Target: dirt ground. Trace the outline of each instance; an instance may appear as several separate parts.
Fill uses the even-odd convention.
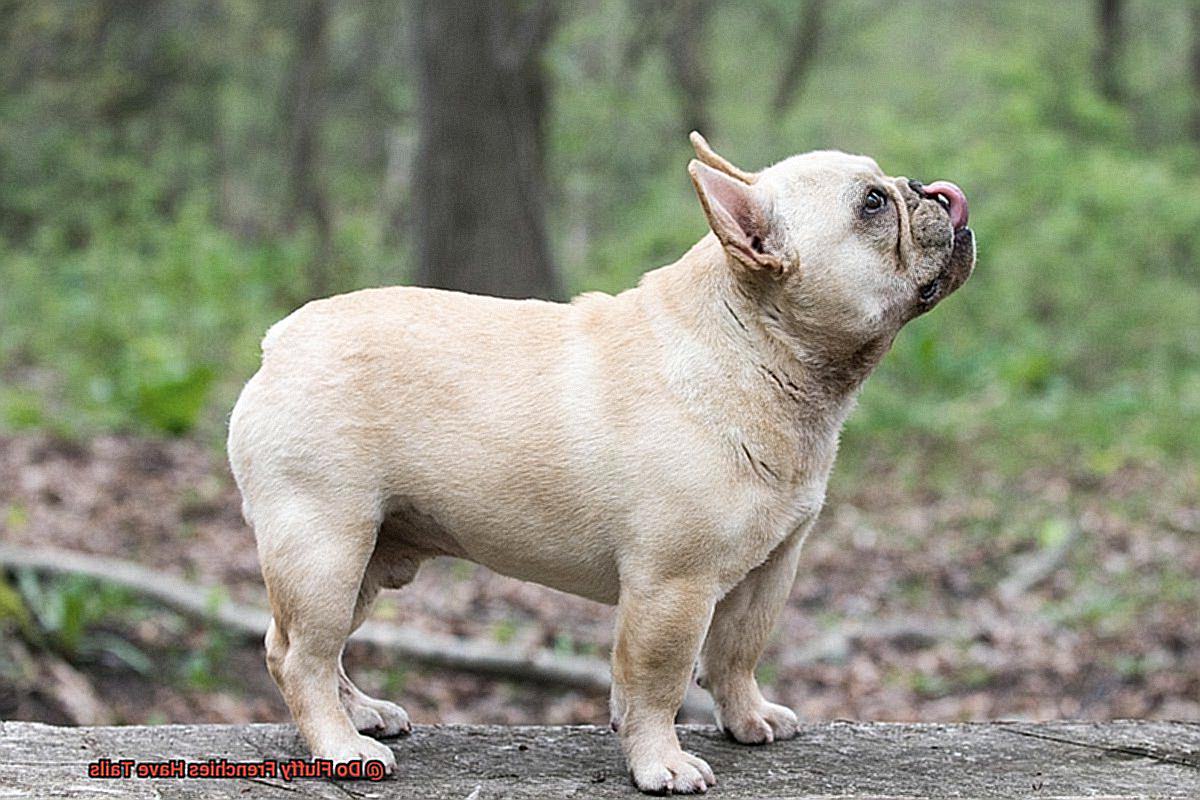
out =
[[[968,464],[950,492],[923,478],[926,455],[918,453],[898,463],[862,461],[854,474],[835,477],[826,509],[808,543],[791,599],[759,671],[767,696],[793,706],[803,718],[946,721],[1003,718],[1125,718],[1200,719],[1200,483],[1197,470],[1130,464],[1108,473],[1039,471],[1004,478]],[[112,592],[11,575],[5,596],[22,598],[35,620],[23,628],[0,606],[0,718],[79,722],[81,703],[97,702],[101,719],[124,723],[282,721],[288,715],[266,673],[259,647]],[[109,437],[74,444],[40,436],[0,438],[0,539],[28,546],[49,545],[140,562],[194,582],[223,585],[233,598],[264,602],[252,536],[240,518],[238,496],[219,452],[196,441]],[[421,629],[605,657],[611,642],[613,609],[452,560],[430,562],[410,588],[383,597],[375,618]],[[421,668],[354,645],[347,652],[348,668],[365,690],[400,701],[417,722],[605,723],[605,697]]]

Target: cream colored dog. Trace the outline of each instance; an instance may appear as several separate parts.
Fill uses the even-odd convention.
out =
[[[646,274],[638,287],[614,296],[586,294],[569,304],[508,300],[417,288],[375,288],[312,302],[274,326],[264,338],[262,367],[244,389],[230,420],[229,455],[256,541],[274,618],[266,639],[268,666],[315,757],[338,760],[379,759],[394,768],[393,750],[358,731],[389,737],[410,729],[400,706],[368,697],[351,683],[341,665],[342,644],[367,615],[378,590],[409,584],[426,558],[443,555],[469,559],[502,573],[618,606],[611,711],[634,782],[644,791],[704,792],[715,780],[707,763],[681,749],[672,724],[693,668],[714,699],[718,725],[738,742],[763,743],[795,734],[794,712],[764,699],[755,680],[755,665],[792,586],[801,546],[822,505],[842,426],[861,384],[905,322],[926,311],[968,279],[975,257],[964,195],[951,183],[929,185],[885,176],[872,159],[830,151],[795,156],[755,174],[736,169],[693,133],[697,156],[688,167],[712,231],[674,264]]]

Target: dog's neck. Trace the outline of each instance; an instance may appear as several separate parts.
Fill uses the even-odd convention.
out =
[[[715,362],[710,369],[692,369],[672,379],[688,388],[687,394],[698,404],[710,402],[704,398],[728,397],[730,393],[707,389],[706,382],[718,381],[736,386],[735,397],[755,410],[756,430],[746,432],[748,448],[761,447],[773,451],[761,456],[777,473],[789,472],[804,482],[831,468],[838,434],[864,380],[886,350],[891,340],[847,347],[826,333],[805,328],[788,315],[763,287],[738,274],[720,243],[710,233],[675,263],[646,275],[638,291],[678,323],[688,344],[670,341],[670,332],[663,337],[668,347],[703,347]],[[798,459],[791,469],[783,470],[778,461]]]
[[[893,337],[883,336],[863,342],[852,341],[796,319],[783,308],[770,276],[745,276],[743,266],[733,263],[716,237],[709,233],[677,262],[660,271],[671,275],[672,280],[646,281],[680,311],[726,332],[736,340],[740,354],[748,343],[763,365],[775,373],[785,388],[799,393],[808,400],[807,407],[797,410],[802,417],[851,401],[890,346]]]

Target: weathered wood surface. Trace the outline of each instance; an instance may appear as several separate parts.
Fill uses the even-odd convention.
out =
[[[709,760],[720,781],[710,796],[733,798],[1200,798],[1200,723],[1177,722],[930,724],[837,723],[805,725],[796,739],[764,747],[743,747],[727,741],[710,727],[681,728],[684,746]],[[260,779],[89,779],[87,763],[100,758],[151,761],[228,759],[236,762],[308,757],[292,725],[61,728],[34,723],[4,722],[0,724],[0,797],[149,798],[377,798],[600,798],[637,796],[625,773],[614,736],[605,728],[418,726],[412,736],[390,741],[398,757],[398,776],[382,782]]]

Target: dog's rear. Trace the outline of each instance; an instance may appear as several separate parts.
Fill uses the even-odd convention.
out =
[[[420,290],[381,290],[387,303],[374,302],[375,324],[366,325],[360,313],[364,298],[349,295],[311,303],[271,328],[263,341],[263,365],[245,387],[231,415],[228,446],[231,467],[243,497],[243,513],[254,531],[273,618],[266,637],[267,665],[315,756],[338,761],[381,760],[390,771],[396,760],[388,747],[358,734],[396,735],[409,730],[408,716],[400,706],[366,696],[347,677],[340,661],[343,642],[362,622],[381,586],[402,586],[414,577],[420,560],[400,551],[376,559],[376,543],[384,511],[380,482],[370,477],[383,467],[378,453],[367,450],[380,438],[358,435],[371,421],[373,359],[387,357],[371,339],[381,308],[403,308]]]
[[[379,588],[398,588],[413,580],[422,561],[433,555],[467,556],[513,575],[529,569],[558,575],[548,582],[595,597],[597,581],[616,586],[610,567],[592,562],[582,541],[572,543],[557,572],[544,561],[555,553],[552,537],[537,538],[548,526],[570,526],[570,511],[555,507],[537,487],[562,479],[561,460],[546,450],[561,443],[562,399],[549,372],[562,372],[570,350],[566,319],[573,307],[532,301],[514,301],[411,288],[366,290],[311,303],[272,327],[264,339],[262,367],[244,389],[231,415],[228,446],[231,465],[243,498],[243,513],[253,528],[274,618],[266,639],[268,666],[316,757],[338,760],[377,759],[393,766],[392,751],[356,732],[390,736],[408,730],[408,717],[399,706],[367,697],[350,682],[339,662],[343,642],[364,621]],[[511,430],[541,430],[524,440],[521,453],[506,452]],[[545,392],[529,392],[535,373],[540,373]],[[511,537],[490,537],[497,530],[515,531]]]

